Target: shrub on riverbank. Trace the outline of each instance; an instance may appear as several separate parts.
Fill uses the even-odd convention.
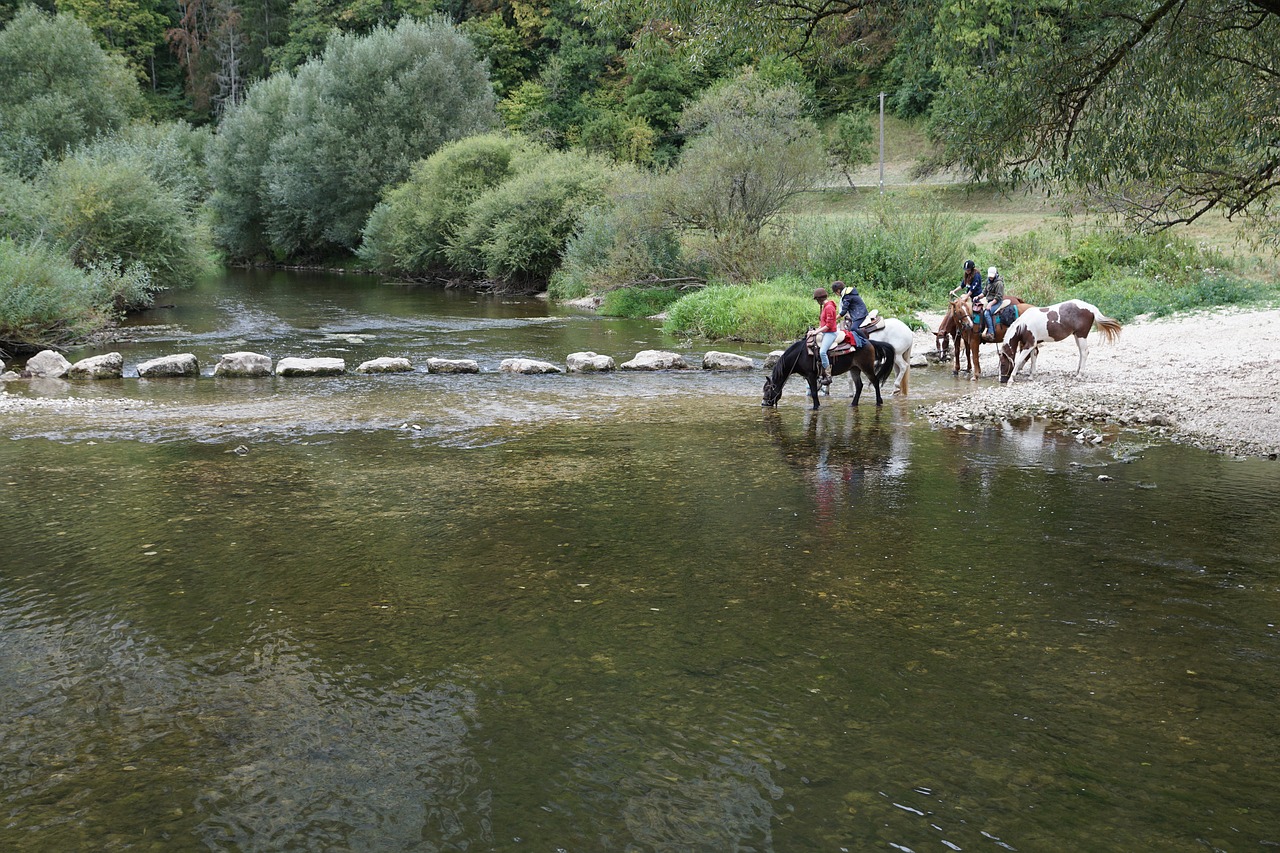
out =
[[[114,318],[116,305],[136,300],[148,300],[154,287],[144,267],[137,266],[124,270],[117,264],[95,264],[86,269],[77,268],[60,250],[42,243],[19,243],[0,236],[0,347],[39,347],[70,343],[106,327]]]
[[[669,308],[664,330],[672,334],[695,335],[712,339],[729,339],[768,343],[781,343],[797,339],[809,328],[817,325],[819,309],[812,296],[815,288],[826,286],[830,282],[797,275],[787,275],[746,286],[725,284],[709,286],[681,298]],[[858,288],[865,302],[885,317],[896,317],[913,326],[912,295],[900,291]]]

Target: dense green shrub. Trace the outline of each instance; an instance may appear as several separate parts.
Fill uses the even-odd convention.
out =
[[[157,184],[176,195],[193,215],[209,196],[211,186],[205,162],[205,150],[212,138],[209,128],[194,128],[185,122],[136,123],[109,135],[99,137],[75,150],[77,157],[96,162],[117,161],[135,163],[142,166]]]
[[[637,286],[612,290],[604,295],[598,313],[608,316],[636,318],[649,317],[666,311],[668,307],[681,298],[682,293],[677,287],[653,287]]]
[[[817,325],[819,309],[812,296],[814,290],[830,283],[807,276],[787,275],[748,285],[712,285],[684,296],[668,308],[664,330],[673,334],[697,335],[711,339],[729,338],[768,343],[785,343],[799,338],[807,329]],[[860,288],[860,294],[869,307],[878,310],[883,317],[897,317],[910,326],[921,325],[914,317],[914,295],[900,290],[868,288]]]
[[[0,236],[0,346],[46,346],[70,343],[106,326],[113,317],[112,306],[124,292],[134,296],[150,287],[145,271],[136,268],[125,273],[110,265],[98,266],[86,271],[76,267],[57,249],[42,243],[18,243]]]
[[[436,151],[444,143],[490,129],[497,121],[486,71],[471,42],[441,16],[422,21],[404,17],[394,29],[379,27],[366,36],[338,35],[331,38],[322,56],[301,66],[293,76],[278,75],[252,88],[243,104],[229,113],[211,151],[211,170],[215,183],[219,231],[234,254],[258,253],[264,247],[252,232],[265,228],[267,249],[278,257],[312,257],[354,248],[384,189],[406,180],[414,163]]]
[[[563,253],[563,262],[552,278],[551,295],[556,298],[576,298],[594,292],[605,292],[621,287],[689,275],[690,271],[684,266],[679,238],[651,191],[652,180],[644,174],[622,173],[613,184],[607,200],[583,214]]]
[[[584,213],[604,200],[615,173],[606,161],[570,151],[550,153],[528,169],[479,196],[466,210],[464,225],[448,248],[447,255],[453,268],[497,280],[545,281],[558,266],[564,247]]]
[[[528,168],[536,159],[546,155],[546,149],[519,137],[485,134],[450,143],[416,165],[407,181],[391,189],[370,216],[358,255],[374,269],[414,274],[445,266],[448,260],[444,249],[462,227],[467,209],[479,196]]]
[[[127,268],[141,262],[158,285],[166,287],[184,286],[215,268],[211,239],[205,226],[189,210],[187,200],[177,191],[162,186],[152,178],[143,162],[108,159],[100,161],[88,153],[77,153],[52,166],[41,178],[46,199],[42,220],[50,238],[66,248],[71,261],[82,266],[119,261]]]
[[[35,212],[43,209],[44,204],[42,194],[34,182],[26,180],[0,166],[0,237],[8,237],[20,241],[31,239],[38,235],[40,228],[39,218]]]
[[[839,279],[878,289],[902,290],[912,295],[920,307],[935,302],[939,294],[949,291],[958,277],[959,261],[971,248],[970,237],[977,225],[970,220],[949,212],[931,200],[910,207],[889,195],[879,199],[865,211],[847,220],[809,220],[798,222],[795,229],[807,246],[808,268],[813,276],[829,281]]]
[[[70,14],[49,15],[33,5],[24,5],[0,33],[0,144],[0,162],[27,178],[34,176],[45,160],[61,156],[68,148],[125,125],[145,109],[137,83],[122,57],[105,53],[86,26]]]
[[[1058,261],[1064,283],[1069,286],[1079,284],[1095,278],[1104,279],[1131,273],[1173,283],[1190,279],[1199,279],[1206,271],[1226,268],[1228,263],[1224,256],[1215,250],[1199,246],[1186,239],[1163,233],[1146,234],[1110,229],[1096,229],[1087,232],[1072,244],[1071,249]]]

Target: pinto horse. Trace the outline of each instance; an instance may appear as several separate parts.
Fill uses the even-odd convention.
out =
[[[894,367],[895,351],[892,345],[872,340],[870,346],[860,346],[855,351],[830,357],[832,376],[852,371],[856,389],[851,406],[858,405],[863,386],[861,375],[865,373],[875,389],[877,406],[882,405],[881,384],[888,378]],[[815,411],[819,408],[818,380],[821,369],[819,356],[809,353],[804,338],[790,346],[779,358],[763,387],[762,407],[775,407],[782,396],[783,385],[793,372],[806,378]]]
[[[1104,315],[1096,306],[1078,299],[1073,299],[1042,308],[1030,308],[1010,326],[1000,351],[1000,383],[1010,382],[1026,360],[1029,365],[1029,379],[1033,374],[1040,344],[1047,341],[1060,341],[1070,336],[1074,337],[1080,354],[1075,376],[1080,374],[1083,369],[1088,351],[1088,335],[1095,324],[1106,341],[1113,341],[1119,334],[1122,328],[1119,322]]]
[[[950,302],[949,317],[955,325],[957,338],[955,349],[953,375],[959,375],[960,341],[964,341],[970,378],[976,380],[981,378],[980,353],[982,326],[973,320],[974,307],[970,296],[966,293]],[[994,316],[995,324],[995,340],[998,344],[1005,338],[1006,326],[997,312]],[[1033,307],[1014,296],[1008,296],[1007,299],[1016,307],[1019,317]]]

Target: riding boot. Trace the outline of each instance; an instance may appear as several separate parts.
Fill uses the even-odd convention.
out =
[[[829,386],[832,380],[831,371],[829,367],[823,367],[821,370],[821,376],[819,380],[819,384],[824,387]]]

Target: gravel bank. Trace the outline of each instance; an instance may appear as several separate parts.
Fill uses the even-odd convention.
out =
[[[1079,354],[1072,341],[1043,345],[1034,378],[1003,386],[995,379],[983,379],[970,395],[919,409],[937,426],[974,428],[1000,420],[1039,417],[1075,424],[1150,429],[1181,443],[1232,455],[1275,457],[1280,451],[1280,309],[1244,311],[1228,310],[1155,320],[1140,319],[1126,325],[1117,343],[1105,345],[1096,334],[1090,336],[1090,350],[1083,374],[1074,376]],[[996,344],[982,347],[983,374],[999,377]],[[940,317],[921,317],[935,327]]]

